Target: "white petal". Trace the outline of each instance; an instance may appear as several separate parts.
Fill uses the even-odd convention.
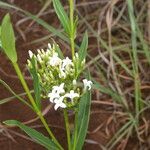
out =
[[[66,108],[66,104],[63,103],[62,102],[60,107],[62,108]]]
[[[56,110],[60,107],[59,104],[56,103],[54,107],[55,111]]]
[[[54,100],[55,104],[54,108],[56,111],[59,107],[63,108],[67,108],[66,107],[65,103],[63,103],[64,96],[63,96],[58,99],[56,99]]]
[[[55,98],[56,99],[59,99],[60,97],[59,93],[53,92],[52,90],[52,92],[48,94],[48,96],[50,99],[49,98],[50,102],[54,103]]]

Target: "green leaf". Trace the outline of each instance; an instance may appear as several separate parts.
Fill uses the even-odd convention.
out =
[[[59,19],[63,27],[67,34],[70,34],[70,22],[68,17],[62,5],[59,0],[53,0],[53,2],[54,8]]]
[[[35,96],[35,100],[37,105],[40,110],[41,110],[41,91],[39,79],[37,71],[37,63],[34,57],[34,55],[31,60],[32,68],[30,68],[30,74],[32,75],[33,81],[34,90]]]
[[[79,61],[75,63],[76,67],[75,65],[77,72],[76,70],[77,74],[76,76],[77,76],[82,72],[83,68],[82,61],[86,58],[88,45],[88,36],[87,32],[85,32],[81,45],[79,49],[78,56],[79,54]]]
[[[78,129],[77,127],[78,131],[77,137],[76,148],[77,150],[81,150],[83,146],[87,132],[89,121],[90,112],[91,100],[91,91],[90,93],[89,91],[85,93],[82,97],[79,104],[78,120],[77,122],[78,122],[77,126],[78,124]]]
[[[1,37],[2,47],[5,53],[8,57],[13,63],[16,62],[17,62],[17,55],[15,45],[15,37],[13,28],[11,22],[9,14],[6,14],[2,22],[1,31]]]
[[[72,136],[71,142],[74,150],[81,150],[83,146],[86,136],[89,122],[90,115],[91,99],[91,91],[86,91],[81,97],[79,103],[79,104],[76,111],[75,118],[75,127],[74,132]],[[91,79],[89,70],[86,74],[86,78],[90,80]]]
[[[58,150],[58,149],[52,140],[45,136],[41,133],[40,133],[34,129],[31,128],[25,125],[18,121],[14,120],[6,120],[8,121],[4,121],[3,123],[9,126],[16,126],[20,128],[22,130],[29,136],[33,139],[39,144],[45,147],[46,149],[51,150]]]
[[[79,52],[79,57],[81,63],[85,58],[86,58],[88,45],[88,34],[89,33],[85,32],[82,43],[81,44]]]

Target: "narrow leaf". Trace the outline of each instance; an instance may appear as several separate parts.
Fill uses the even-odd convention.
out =
[[[76,148],[77,150],[81,150],[83,146],[87,132],[89,120],[90,113],[91,97],[91,91],[90,93],[89,91],[85,93],[82,97],[79,104],[78,122],[78,132],[77,139]]]
[[[54,8],[59,19],[61,23],[67,34],[71,33],[70,32],[70,22],[68,17],[62,5],[59,0],[53,0],[53,2]]]
[[[16,62],[17,62],[17,55],[15,45],[15,37],[13,28],[11,22],[9,14],[6,14],[2,22],[1,31],[1,37],[2,47],[5,53],[8,57],[13,63]]]
[[[82,43],[81,44],[79,52],[79,58],[81,62],[86,58],[88,45],[88,34],[89,33],[85,32]]]
[[[34,129],[31,128],[25,125],[18,121],[14,120],[6,120],[8,121],[4,121],[3,123],[9,126],[16,126],[20,128],[22,130],[29,136],[33,139],[39,144],[45,147],[46,149],[51,150],[58,150],[58,149],[52,140],[45,136],[41,133],[40,133]]]
[[[34,57],[33,56],[31,60],[32,68],[30,68],[30,72],[32,76],[33,80],[33,82],[35,97],[36,103],[39,109],[41,110],[41,91],[39,79],[37,71],[37,69],[36,64],[37,66],[36,62],[37,63]]]

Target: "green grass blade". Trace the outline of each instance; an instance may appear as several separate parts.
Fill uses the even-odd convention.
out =
[[[1,37],[2,47],[5,53],[12,62],[17,62],[17,56],[15,44],[15,37],[13,28],[11,22],[9,14],[6,14],[2,22],[1,31]]]
[[[143,106],[143,102],[142,104],[140,100],[141,98],[140,83],[139,75],[138,64],[139,59],[138,61],[137,46],[137,33],[136,20],[134,15],[133,0],[127,0],[128,10],[130,21],[132,33],[131,37],[132,45],[132,54],[133,56],[131,57],[132,61],[133,68],[134,82],[135,93],[134,91],[135,98],[135,104],[136,114],[138,114],[140,110],[140,108],[141,110]]]
[[[115,92],[109,88],[105,87],[99,83],[97,82],[93,79],[94,83],[93,88],[100,91],[101,92],[105,94],[106,94],[110,95],[113,99],[115,102],[116,100],[116,102],[121,104],[122,103],[121,98],[121,96],[116,92]]]
[[[29,136],[33,139],[39,144],[43,146],[49,150],[58,150],[58,149],[52,140],[45,136],[41,133],[40,133],[34,129],[31,128],[25,125],[18,121],[14,120],[6,120],[8,121],[4,121],[3,123],[9,126],[16,126],[20,128],[22,130]]]
[[[53,3],[55,11],[63,27],[67,34],[70,34],[70,22],[68,17],[62,5],[59,0],[53,0]]]
[[[113,58],[117,61],[118,65],[119,63],[121,67],[132,77],[133,77],[133,73],[132,72],[127,66],[119,57],[120,56],[117,56],[114,52],[113,54]]]
[[[113,149],[114,146],[120,141],[121,141],[122,138],[126,136],[126,135],[130,133],[131,135],[131,132],[134,126],[132,123],[132,121],[128,121],[123,127],[118,130],[118,131],[113,137],[107,144],[106,146],[109,150]]]
[[[145,55],[149,64],[150,64],[150,54],[149,47],[144,38],[142,33],[139,28],[137,24],[136,27],[137,25],[137,33],[138,37],[141,42]]]

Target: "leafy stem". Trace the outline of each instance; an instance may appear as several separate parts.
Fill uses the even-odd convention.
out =
[[[37,106],[33,98],[27,85],[26,81],[25,81],[21,71],[17,63],[15,62],[14,61],[13,65],[16,72],[18,76],[25,91],[26,92],[29,99],[34,109],[34,110],[39,117],[45,128],[49,134],[50,136],[58,147],[61,149],[59,150],[63,150],[62,146],[60,145],[50,129],[46,121],[41,112]]]

